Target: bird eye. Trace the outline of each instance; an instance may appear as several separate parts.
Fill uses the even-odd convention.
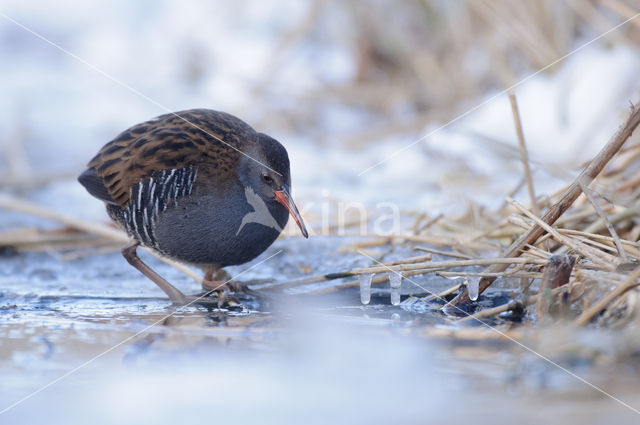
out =
[[[274,181],[273,180],[271,176],[269,174],[263,173],[261,176],[262,179],[265,183],[270,184]]]

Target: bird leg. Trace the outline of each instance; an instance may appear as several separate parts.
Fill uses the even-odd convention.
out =
[[[201,284],[204,291],[213,291],[217,292],[226,290],[228,291],[235,292],[240,289],[240,284],[235,282],[231,282],[231,276],[227,272],[222,269],[217,269],[213,270],[205,270],[205,274]]]
[[[187,297],[180,291],[163,278],[142,261],[137,254],[137,248],[140,244],[138,240],[134,240],[122,248],[122,254],[129,264],[130,264],[155,283],[163,290],[174,303],[183,305],[187,303]]]
[[[220,271],[222,270],[217,270],[215,278],[214,277],[214,272],[210,270],[205,272],[203,280],[201,284],[203,289],[209,293],[216,292],[218,300],[218,306],[222,307],[227,298],[228,294],[234,290],[233,285],[229,280],[217,280],[216,278],[225,277],[225,273],[221,274]]]

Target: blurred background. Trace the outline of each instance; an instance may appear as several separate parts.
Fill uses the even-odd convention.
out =
[[[72,181],[98,148],[129,126],[169,111],[203,107],[231,112],[285,144],[292,158],[294,190],[308,202],[326,197],[374,202],[390,199],[404,207],[439,209],[473,195],[473,191],[457,189],[458,180],[483,181],[483,196],[503,196],[505,172],[520,172],[515,133],[507,96],[492,97],[513,86],[519,101],[526,139],[536,170],[555,168],[555,177],[566,178],[562,172],[589,158],[615,130],[630,101],[638,97],[640,83],[638,79],[640,28],[636,19],[593,42],[589,42],[635,14],[638,6],[632,0],[510,1],[345,1],[313,0],[292,2],[239,0],[235,2],[93,2],[53,1],[49,3],[3,0],[0,36],[2,63],[0,78],[0,183],[4,188],[27,190],[62,181],[70,182],[63,192],[83,193]],[[391,155],[395,156],[365,173],[359,174]],[[420,139],[412,148],[397,152]]]
[[[0,5],[0,190],[82,219],[106,222],[104,208],[74,180],[101,146],[129,126],[167,112],[202,107],[229,112],[282,142],[290,153],[295,200],[314,228],[326,202],[360,202],[373,209],[379,202],[392,202],[403,211],[427,211],[430,216],[465,209],[469,201],[486,206],[499,204],[522,180],[522,169],[507,91],[512,88],[517,97],[538,191],[552,193],[574,177],[579,167],[604,145],[626,115],[630,103],[640,100],[640,10],[637,0],[454,0],[153,1],[1,0]],[[406,423],[420,423],[431,416],[443,419],[463,418],[479,405],[485,412],[475,420],[490,422],[502,396],[534,393],[546,386],[576,389],[546,369],[542,381],[525,377],[524,389],[511,387],[516,370],[541,370],[539,365],[514,360],[480,373],[470,365],[442,366],[443,356],[427,343],[404,338],[410,319],[387,310],[354,313],[366,325],[364,334],[353,320],[324,322],[333,314],[288,306],[285,317],[302,317],[301,323],[278,322],[252,333],[253,315],[220,331],[220,320],[199,313],[185,314],[180,325],[141,340],[71,379],[6,414],[9,421],[41,420],[44,412],[34,410],[42,399],[65,420],[80,421],[92,412],[102,412],[104,422],[129,420],[270,418],[286,412],[291,422],[381,422],[400,418]],[[3,304],[1,409],[164,315],[168,305],[150,303],[143,314],[138,302],[94,301],[103,293],[137,296],[140,279],[132,270],[115,276],[108,274],[128,266],[115,254],[70,264],[48,263],[41,257],[0,258],[2,289],[13,297]],[[334,240],[324,240],[311,250],[295,241],[288,261],[263,271],[261,277],[289,268],[305,255],[326,255],[317,261],[334,271],[343,259]],[[0,230],[58,224],[0,210]],[[604,400],[583,409],[573,420],[593,420],[595,411],[608,412],[601,417],[628,419],[615,402]],[[478,399],[474,397],[497,368],[500,384]],[[76,291],[88,296],[80,301],[41,299]],[[526,400],[526,407],[537,414],[545,399]],[[72,411],[61,412],[78,396],[85,404]],[[458,411],[460,393],[471,399]],[[143,283],[142,295],[158,295]],[[101,287],[95,280],[106,277],[114,280]],[[512,404],[514,418],[523,406]],[[465,375],[483,378],[470,384]],[[212,369],[212,359],[224,366]],[[527,199],[524,189],[515,198]],[[15,305],[27,306],[19,315]]]

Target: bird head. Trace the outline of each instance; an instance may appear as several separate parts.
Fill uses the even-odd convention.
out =
[[[256,194],[268,204],[278,203],[284,207],[294,219],[304,237],[308,239],[308,233],[303,220],[291,196],[290,164],[286,150],[278,141],[264,134],[258,133],[257,146],[241,157],[238,177],[242,184],[253,189]]]

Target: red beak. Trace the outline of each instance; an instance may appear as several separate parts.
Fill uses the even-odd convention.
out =
[[[288,191],[288,187],[285,185],[281,190],[275,191],[276,200],[284,206],[288,210],[290,214],[296,222],[302,233],[305,238],[308,238],[308,233],[301,216],[299,212]]]

